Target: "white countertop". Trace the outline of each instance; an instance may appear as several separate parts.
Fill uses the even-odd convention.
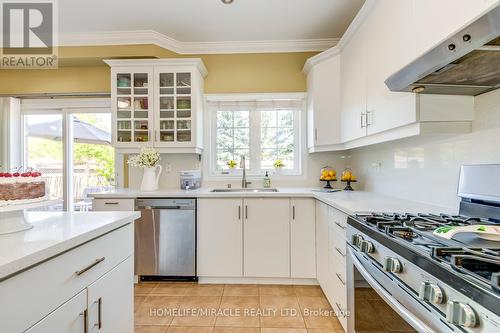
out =
[[[66,212],[29,212],[27,220],[35,226],[30,230],[0,236],[0,281],[9,276],[26,269],[48,259],[127,224],[140,217],[140,212],[76,212],[72,213]]]
[[[180,190],[170,189],[151,192],[141,192],[140,190],[128,189],[118,189],[111,192],[90,194],[95,198],[138,198],[151,197],[176,198],[174,197],[207,198],[242,197],[309,197],[317,199],[348,214],[367,212],[396,212],[419,213],[456,213],[456,210],[445,207],[436,206],[400,199],[371,192],[361,191],[344,191],[328,193],[313,191],[313,188],[287,188],[278,188],[278,192],[255,193],[235,192],[213,193],[210,188],[203,188],[196,190]]]

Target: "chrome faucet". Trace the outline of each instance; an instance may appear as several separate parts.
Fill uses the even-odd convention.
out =
[[[246,159],[244,155],[241,155],[240,166],[241,169],[242,167],[242,188],[248,188],[248,185],[252,183],[251,182],[247,182],[246,177]]]

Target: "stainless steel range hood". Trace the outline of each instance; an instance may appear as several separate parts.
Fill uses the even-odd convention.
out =
[[[385,82],[390,90],[412,92],[427,94],[467,95],[475,96],[496,89],[500,87],[500,5],[494,9],[423,55],[388,78]]]

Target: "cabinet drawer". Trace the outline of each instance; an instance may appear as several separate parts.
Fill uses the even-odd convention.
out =
[[[341,284],[345,287],[346,281],[346,260],[336,253],[331,253],[330,251],[329,256],[329,264],[330,270],[329,268],[330,274],[333,279]]]
[[[23,332],[77,294],[120,263],[133,254],[133,225],[129,224],[51,259],[41,264],[12,277],[0,283],[0,318],[2,325],[2,331],[9,332]]]
[[[93,211],[135,211],[135,199],[93,199],[92,204]]]
[[[338,318],[345,330],[346,328],[347,318],[344,314],[348,311],[347,306],[347,290],[345,285],[340,282],[340,280],[335,277],[333,280],[333,291],[335,296],[334,299],[334,304],[331,304],[334,311],[338,311]]]
[[[345,256],[346,252],[346,243],[345,236],[341,234],[339,234],[337,229],[332,222],[331,224],[330,222],[329,231],[329,240],[330,250],[336,252],[340,252],[342,256]]]
[[[330,222],[332,223],[333,229],[337,232],[335,233],[339,235],[344,239],[346,238],[347,220],[347,215],[340,211],[334,208],[331,208],[331,214]]]

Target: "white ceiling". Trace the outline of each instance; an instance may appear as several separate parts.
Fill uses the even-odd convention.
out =
[[[340,38],[365,0],[236,0],[230,5],[225,5],[219,0],[63,0],[58,2],[60,14],[59,18],[60,32],[65,33],[77,32],[82,33],[147,30],[153,30],[182,42],[207,42],[323,39]]]

